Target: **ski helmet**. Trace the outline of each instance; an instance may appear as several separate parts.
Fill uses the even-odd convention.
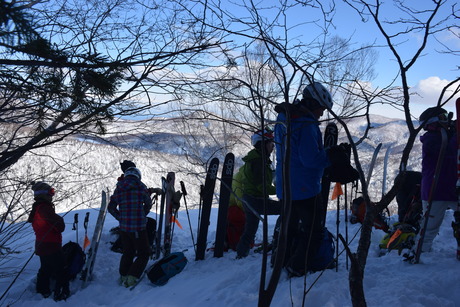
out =
[[[32,189],[34,192],[34,199],[37,200],[41,200],[50,201],[51,203],[52,198],[55,194],[55,189],[45,182],[40,181],[38,182],[33,182],[32,185]]]
[[[420,115],[419,120],[421,123],[425,123],[425,127],[426,126],[432,123],[439,122],[444,122],[448,120],[448,113],[445,109],[438,107],[432,107],[427,109]]]
[[[134,176],[138,178],[140,181],[141,179],[141,173],[139,169],[135,167],[131,167],[127,169],[124,174],[126,176]]]
[[[132,167],[136,167],[135,163],[129,160],[124,160],[124,161],[120,163],[121,168],[123,172],[124,173],[128,168]]]
[[[305,87],[303,91],[303,98],[307,100],[314,100],[320,104],[320,106],[325,107],[323,108],[331,109],[333,105],[332,98],[331,94],[329,92],[321,83],[317,82],[313,82]]]
[[[252,135],[251,140],[252,145],[254,146],[260,141],[262,141],[262,132],[263,131],[259,130]],[[270,129],[265,129],[263,132],[263,138],[267,141],[272,141],[274,140],[274,136],[272,130]]]

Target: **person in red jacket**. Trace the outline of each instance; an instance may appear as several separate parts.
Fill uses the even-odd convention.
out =
[[[37,275],[36,291],[46,298],[51,295],[50,286],[50,279],[53,278],[56,280],[54,291],[54,297],[55,301],[64,300],[70,295],[69,286],[69,280],[64,268],[65,264],[62,249],[62,233],[65,228],[64,219],[56,213],[54,205],[52,201],[55,191],[50,185],[44,182],[35,182],[32,187],[34,194],[34,203],[28,220],[32,225],[36,237],[35,248],[35,252],[40,258],[40,268]]]

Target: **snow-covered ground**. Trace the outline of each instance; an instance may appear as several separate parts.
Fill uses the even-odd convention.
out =
[[[72,296],[65,302],[55,302],[50,298],[44,299],[34,291],[34,283],[39,264],[39,258],[35,255],[1,302],[1,306],[86,306],[195,306],[199,307],[232,306],[257,306],[262,255],[252,252],[247,258],[236,260],[236,253],[232,251],[224,253],[223,258],[213,258],[211,250],[206,253],[206,260],[196,262],[186,212],[181,210],[178,217],[184,229],[175,228],[172,251],[183,251],[188,259],[188,263],[184,270],[162,287],[154,287],[146,277],[133,291],[118,285],[118,266],[121,255],[110,250],[111,243],[114,239],[109,230],[118,224],[109,214],[107,217],[95,266],[94,278],[85,289],[81,289],[81,283],[78,279],[71,284]],[[455,257],[456,244],[451,230],[452,211],[448,211],[438,236],[433,245],[433,252],[422,254],[421,263],[414,265],[406,263],[396,250],[384,256],[378,257],[378,244],[384,233],[379,230],[374,230],[365,275],[365,292],[368,306],[392,306],[396,307],[421,306],[436,306],[451,307],[460,306],[460,294],[457,290],[460,283],[460,263]],[[343,252],[339,259],[338,272],[334,269],[312,274],[305,277],[288,279],[286,272],[282,273],[272,306],[301,306],[305,287],[311,288],[305,296],[305,306],[351,306],[345,257]],[[23,267],[33,252],[34,235],[29,223],[23,228],[24,235],[19,244],[27,251],[16,256],[2,271]],[[66,229],[63,234],[64,243],[70,240],[75,241],[76,231],[72,230],[73,214],[65,215]],[[352,251],[356,248],[358,238],[353,239],[359,230],[359,224],[347,224]],[[208,247],[214,242],[217,210],[213,208],[208,238]],[[327,226],[332,233],[336,232],[336,212],[330,211],[327,218]],[[3,294],[12,281],[14,276],[0,279],[0,290]],[[88,234],[91,237],[97,214],[97,210],[90,210],[90,222]],[[196,239],[197,210],[190,210],[190,216],[195,237]],[[344,212],[342,209],[339,229],[341,234],[345,236]],[[80,220],[79,235],[79,243],[83,241],[84,231]],[[269,221],[271,234],[275,221],[275,217],[271,217]],[[87,210],[72,211],[84,217]],[[261,241],[261,232],[257,236],[257,241]],[[340,244],[339,251],[344,250]],[[150,216],[155,217],[153,211]]]

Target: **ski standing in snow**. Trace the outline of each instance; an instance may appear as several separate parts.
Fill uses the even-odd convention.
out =
[[[324,148],[327,150],[333,146],[337,145],[338,139],[338,129],[336,124],[332,122],[327,124],[324,135]],[[325,169],[324,175],[321,180],[321,192],[323,204],[323,211],[327,211],[331,184],[328,174],[328,169]],[[326,212],[324,214],[324,219],[326,216]],[[325,219],[322,224],[325,225]]]
[[[227,218],[230,196],[232,189],[232,182],[234,165],[235,161],[235,157],[233,153],[228,153],[225,158],[222,171],[220,187],[219,203],[218,216],[216,230],[216,237],[214,251],[214,257],[222,257],[224,249],[227,226]]]
[[[457,143],[457,180],[456,185],[457,201],[459,207],[460,205],[460,132],[459,134],[460,128],[460,123],[459,119],[460,111],[460,97],[456,101],[456,121]],[[460,260],[460,212],[455,210],[454,215],[454,221],[452,222],[453,234],[456,239],[457,243],[457,259]]]
[[[101,201],[101,205],[96,223],[95,228],[91,242],[91,245],[88,252],[87,256],[87,260],[84,267],[81,276],[82,281],[83,279],[83,287],[85,287],[90,280],[91,280],[95,262],[98,249],[105,219],[107,211],[108,205],[106,192],[102,191]]]
[[[197,241],[196,256],[195,260],[205,260],[205,253],[207,245],[207,239],[208,231],[210,220],[210,216],[215,185],[219,163],[218,158],[213,158],[210,162],[207,173],[204,186],[202,190],[202,205],[199,224],[198,234]]]
[[[166,179],[166,184],[165,207],[165,216],[164,223],[165,221],[164,238],[164,256],[168,256],[171,251],[172,221],[173,223],[173,201],[175,190],[174,192],[175,178],[175,172],[168,172]]]

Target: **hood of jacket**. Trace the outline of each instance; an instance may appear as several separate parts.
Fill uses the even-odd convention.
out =
[[[260,159],[262,158],[262,154],[261,151],[255,148],[253,149],[247,153],[247,155],[241,159],[246,163],[247,162],[248,162],[252,161],[256,159]],[[267,164],[271,164],[271,160],[267,157]]]
[[[143,184],[139,179],[133,176],[127,176],[123,178],[123,180],[117,182],[117,188],[121,191],[137,190],[142,189],[144,185]]]

